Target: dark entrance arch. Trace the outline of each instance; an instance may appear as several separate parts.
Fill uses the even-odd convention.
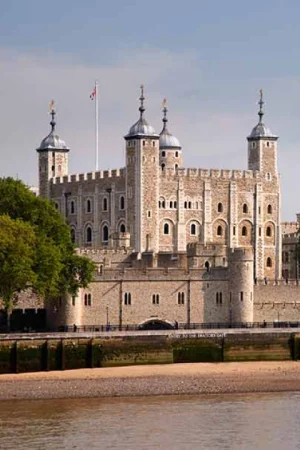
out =
[[[141,330],[165,330],[174,329],[174,325],[173,325],[170,323],[160,319],[152,318],[154,319],[150,319],[141,324],[139,324],[138,329]]]

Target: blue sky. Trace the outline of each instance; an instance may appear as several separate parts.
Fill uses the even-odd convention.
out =
[[[102,168],[115,168],[124,165],[123,135],[137,118],[137,100],[140,83],[145,84],[146,100],[146,117],[159,133],[161,126],[161,103],[163,96],[168,98],[170,129],[179,139],[183,147],[185,167],[203,167],[246,168],[247,162],[246,136],[257,121],[258,89],[264,88],[266,104],[265,121],[272,131],[280,136],[279,169],[281,173],[283,200],[283,220],[294,220],[294,215],[298,210],[298,159],[300,139],[300,66],[299,53],[300,31],[299,24],[300,2],[288,0],[284,1],[184,1],[169,0],[148,2],[134,1],[72,1],[0,0],[0,99],[1,103],[0,118],[1,141],[0,152],[0,176],[17,175],[29,184],[37,184],[37,156],[34,150],[49,130],[48,104],[52,98],[56,99],[58,132],[71,148],[70,161],[71,173],[94,170],[94,137],[93,106],[88,98],[94,81],[98,77],[100,84],[100,164]]]

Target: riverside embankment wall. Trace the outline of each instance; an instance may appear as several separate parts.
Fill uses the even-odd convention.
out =
[[[265,360],[283,360],[300,359],[300,334],[288,331],[264,332],[259,331],[218,333],[178,332],[145,334],[141,333],[129,335],[113,333],[109,335],[89,336],[78,336],[74,335],[45,337],[37,336],[0,337],[0,373],[34,372],[39,371],[62,370],[92,367],[107,367],[146,364],[162,364],[192,362],[250,361]]]

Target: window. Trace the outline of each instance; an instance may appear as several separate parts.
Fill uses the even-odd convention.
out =
[[[157,305],[159,305],[159,299],[160,301],[159,294],[153,294],[152,297],[152,304]]]
[[[131,305],[131,293],[125,293],[124,296],[124,305],[129,306]]]
[[[125,200],[124,196],[121,196],[120,199],[120,210],[124,210],[125,208]]]
[[[217,236],[222,236],[223,234],[223,230],[221,225],[220,224],[217,228]]]
[[[165,167],[165,166],[164,162],[161,166],[162,170],[163,172]]]
[[[71,239],[72,243],[75,243],[75,229],[73,228],[71,228]]]
[[[268,214],[272,214],[272,205],[269,204],[267,207],[267,212]]]
[[[178,202],[174,201],[174,208],[177,208],[177,203]]]
[[[248,213],[248,208],[247,204],[243,204],[243,213]]]
[[[243,301],[244,299],[244,294],[242,290],[240,293],[240,301]]]
[[[205,267],[208,272],[210,268],[210,265],[208,261],[206,261],[204,265],[204,267]]]
[[[223,212],[223,207],[222,203],[218,203],[218,205],[217,209],[219,213]]]
[[[162,157],[165,157],[166,156],[166,152],[164,151],[162,151]]]
[[[179,169],[178,168],[178,164],[175,164],[175,170]]]
[[[103,242],[108,242],[109,232],[108,226],[106,225],[104,225],[102,231],[102,238]]]
[[[266,263],[267,267],[270,268],[272,267],[272,261],[270,257],[268,257]]]
[[[190,234],[192,235],[196,235],[196,224],[192,223],[190,227]]]
[[[172,210],[173,207],[173,203],[174,202],[170,201],[169,206]]]
[[[175,157],[178,157],[178,151],[175,152]]]
[[[155,141],[152,142],[153,147],[155,147]]]
[[[92,230],[90,226],[88,226],[86,230],[86,243],[91,243],[92,241]]]
[[[216,302],[218,305],[219,301],[219,294],[217,291],[216,296]]]
[[[190,202],[188,202],[188,208],[191,209],[192,207],[192,203]]]
[[[235,237],[236,233],[236,228],[237,227],[233,226],[233,234]]]
[[[185,200],[184,204],[184,208],[187,209],[187,202]]]
[[[243,237],[247,236],[247,230],[246,226],[243,226],[242,229],[242,236],[245,236]]]
[[[107,211],[108,209],[108,201],[106,197],[103,199],[103,211]]]
[[[126,225],[122,223],[120,226],[120,233],[125,233],[126,229],[125,226]]]
[[[221,306],[222,302],[222,292],[219,293],[218,291],[216,294],[216,304],[220,304]]]
[[[256,147],[256,143],[254,142],[252,142],[252,148],[255,148]]]
[[[268,146],[269,148],[269,144],[270,144],[268,140],[266,143],[267,148]]]
[[[164,233],[165,235],[169,235],[169,225],[170,224],[166,223],[164,225]]]
[[[75,296],[72,296],[72,306],[75,306],[76,298]]]
[[[91,294],[85,294],[84,297],[84,305],[87,306],[91,306],[92,299],[91,298]]]
[[[146,143],[146,142],[144,139],[143,144],[144,147]]]
[[[184,292],[178,292],[178,305],[184,305]]]
[[[269,225],[266,229],[266,235],[267,237],[271,237],[272,235],[272,230],[270,226]]]
[[[89,213],[91,212],[91,200],[88,199],[86,203],[86,212]]]
[[[74,214],[75,212],[75,205],[74,201],[71,201],[70,206],[70,210],[71,214]]]
[[[260,216],[261,212],[261,207],[259,205],[258,209],[258,213]]]
[[[151,210],[148,210],[147,215],[148,218],[151,218]],[[159,203],[160,203],[160,202],[159,201]]]
[[[261,227],[259,227],[259,237],[261,237]]]

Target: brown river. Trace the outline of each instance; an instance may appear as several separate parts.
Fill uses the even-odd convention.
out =
[[[41,449],[45,450],[72,449],[170,449],[177,450],[203,449],[207,450],[228,449],[264,449],[281,450],[300,449],[300,393],[230,395],[198,397],[148,397],[133,399],[82,399],[62,400],[0,401],[0,448],[17,450]]]

